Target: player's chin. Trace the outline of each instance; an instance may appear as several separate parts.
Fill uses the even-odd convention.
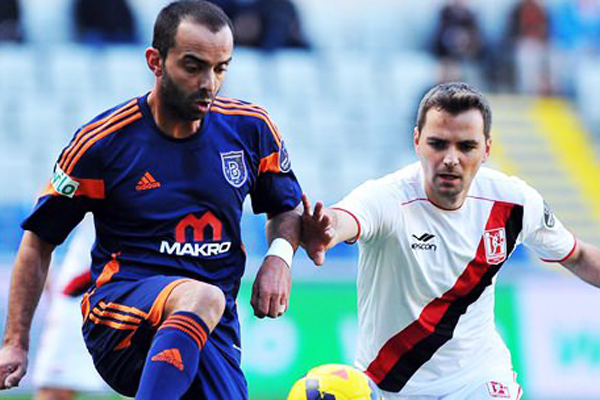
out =
[[[185,114],[185,118],[189,121],[196,121],[201,119],[208,113],[208,109],[204,110],[196,108],[190,108]]]
[[[446,198],[454,198],[460,194],[462,190],[463,189],[459,186],[461,185],[447,184],[443,184],[439,186],[437,191],[440,196]]]

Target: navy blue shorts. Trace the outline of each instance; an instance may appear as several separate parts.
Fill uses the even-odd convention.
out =
[[[153,339],[162,318],[162,312],[167,298],[175,287],[189,279],[170,276],[153,276],[137,280],[110,282],[98,288],[84,298],[83,305],[84,317],[83,334],[87,347],[93,358],[96,368],[105,381],[117,392],[123,395],[132,397],[136,394],[145,361]],[[223,317],[208,339],[201,352],[197,377],[182,399],[248,399],[247,385],[240,366],[240,350],[239,327],[235,306],[235,300],[226,294],[227,304]]]

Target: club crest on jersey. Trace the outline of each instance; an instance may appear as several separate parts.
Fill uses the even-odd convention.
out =
[[[289,156],[289,154],[285,146],[283,140],[281,143],[281,147],[279,153],[279,168],[281,172],[286,173],[290,171],[291,169],[291,162]]]
[[[509,388],[501,383],[491,381],[493,382],[487,382],[488,391],[491,397],[494,398],[511,398],[509,391]]]
[[[506,242],[506,233],[504,228],[497,228],[484,231],[484,244],[487,263],[491,265],[496,265],[501,263],[506,260],[507,255]]]
[[[244,159],[244,150],[234,151],[224,153],[220,153],[222,164],[223,173],[227,181],[233,186],[237,188],[241,187],[247,181],[247,171]]]

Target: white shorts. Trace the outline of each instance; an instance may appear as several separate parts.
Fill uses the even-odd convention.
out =
[[[452,393],[447,394],[443,396],[424,396],[420,395],[410,396],[398,396],[398,394],[384,393],[383,399],[404,400],[519,400],[522,396],[523,392],[516,380],[516,373],[511,371],[510,373],[498,374],[498,376],[490,380],[479,380],[467,385]]]
[[[33,375],[33,382],[36,388],[52,388],[71,389],[77,391],[102,391],[110,390],[97,373],[93,364],[92,359],[85,346],[81,331],[82,319],[80,305],[80,298],[69,297],[59,293],[54,293],[51,299],[51,304],[46,319],[44,328],[34,364]]]

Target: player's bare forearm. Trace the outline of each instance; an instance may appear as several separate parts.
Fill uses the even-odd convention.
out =
[[[577,244],[577,248],[571,257],[562,263],[563,265],[581,279],[597,287],[600,287],[600,248],[578,240]]]
[[[338,209],[328,208],[323,212],[329,216],[332,221],[331,224],[333,228],[333,236],[331,241],[326,248],[329,249],[340,243],[357,239],[358,233],[358,226],[354,218],[347,213]]]
[[[301,226],[301,220],[302,206],[298,206],[296,209],[278,214],[273,216],[269,216],[266,226],[266,236],[269,244],[276,238],[281,238],[286,240],[291,244],[295,251],[300,244]]]
[[[296,209],[269,217],[266,227],[267,242],[272,246],[275,239],[282,239],[288,243],[282,242],[277,244],[284,247],[271,253],[265,257],[255,279],[253,286],[251,302],[255,315],[260,318],[267,316],[273,318],[283,315],[288,306],[291,287],[291,263],[293,252],[299,247],[301,227],[300,219],[301,211],[301,205]]]
[[[3,345],[17,347],[28,351],[29,343],[29,333],[32,319],[45,283],[51,256],[54,246],[43,241],[34,233],[26,231],[23,236],[16,259],[12,276],[10,290],[9,310],[7,318],[6,327],[3,341]]]

